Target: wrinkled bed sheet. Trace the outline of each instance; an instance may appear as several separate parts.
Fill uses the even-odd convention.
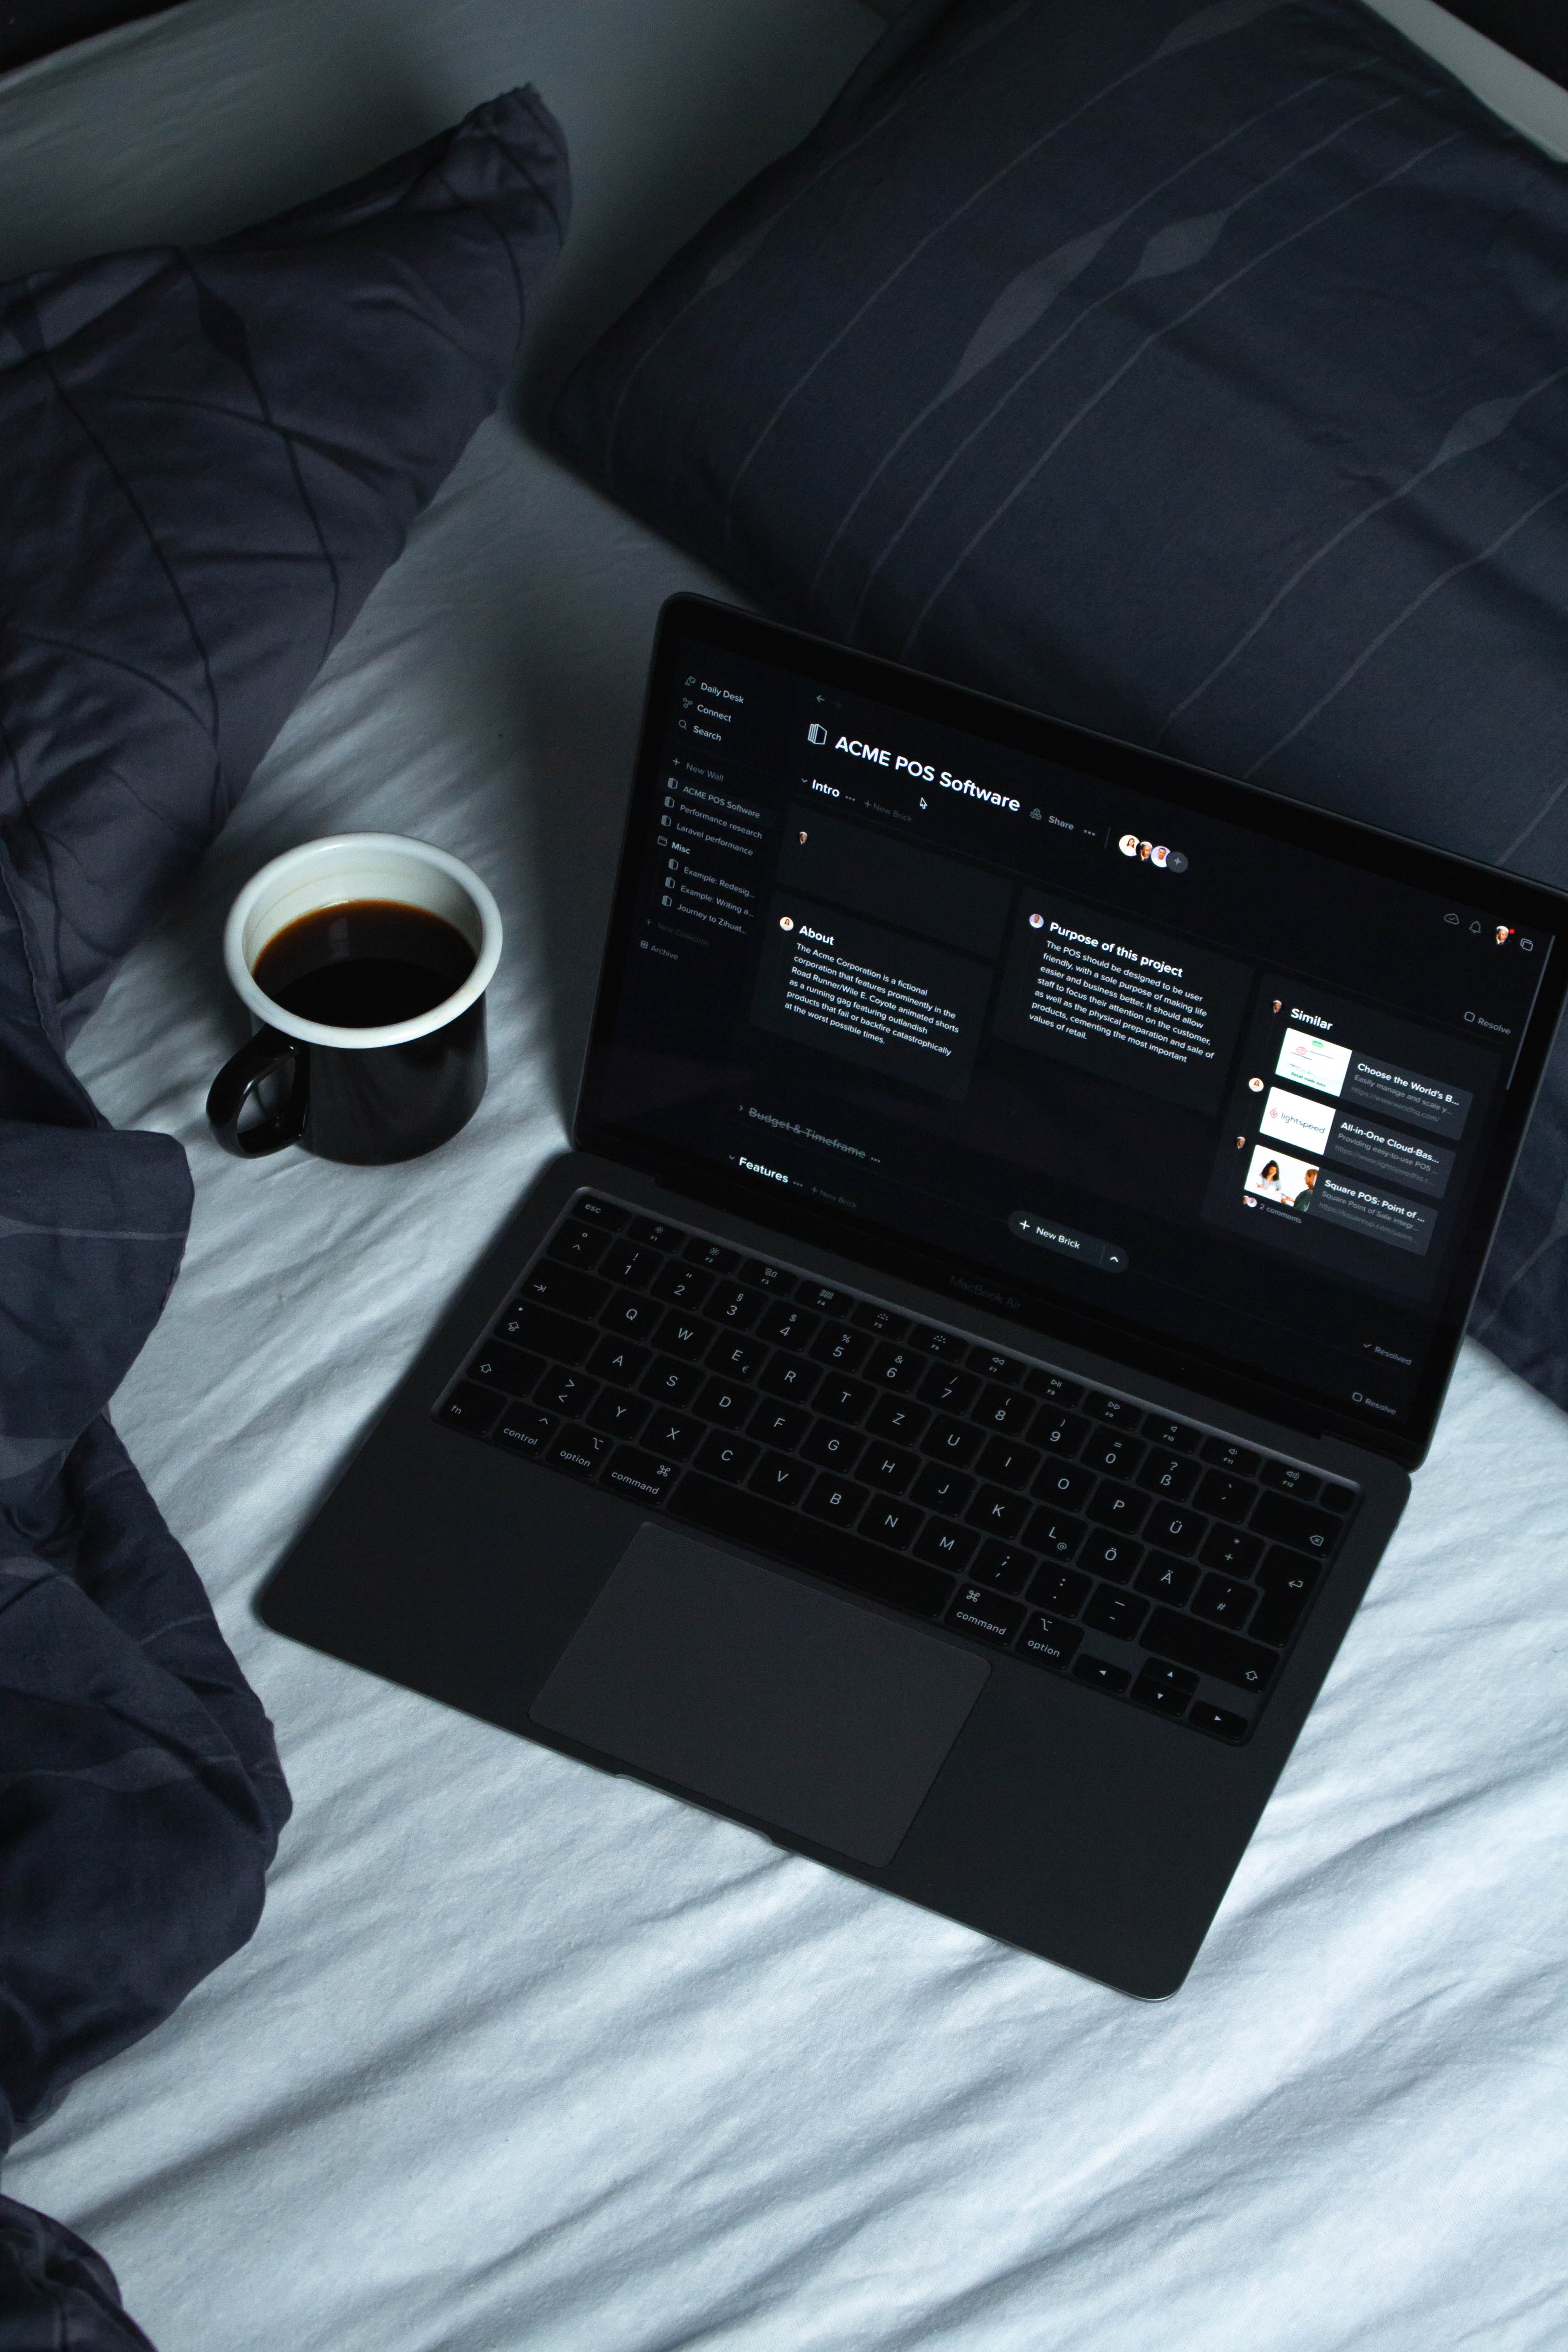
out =
[[[1568,2335],[1561,2219],[1567,2195],[1568,1421],[1471,1347],[1414,1501],[1184,1992],[1172,2004],[1140,2006],[858,1887],[626,1780],[612,1780],[287,1643],[253,1621],[252,1592],[332,1477],[444,1299],[562,1131],[589,1006],[654,614],[665,593],[714,583],[571,480],[500,420],[487,425],[264,766],[196,887],[131,959],[73,1058],[110,1116],[179,1137],[196,1179],[191,1246],[169,1309],[115,1403],[116,1423],[214,1595],[225,1633],[275,1721],[296,1802],[257,1937],[153,2036],[90,2077],[14,2153],[5,2187],[92,2241],[161,2352],[670,2352],[675,2347],[1143,2352],[1154,2341],[1218,2352],[1558,2347]],[[858,0],[200,0],[0,83],[0,273],[143,236],[211,236],[410,144],[492,91],[531,77],[566,126],[578,194],[573,249],[541,317],[533,370],[542,380],[729,189],[803,131],[879,28]],[[492,1085],[470,1129],[430,1160],[386,1171],[224,1159],[204,1130],[205,1084],[243,1032],[220,975],[222,913],[254,866],[295,840],[349,827],[419,833],[475,864],[501,900],[510,947],[492,995]]]

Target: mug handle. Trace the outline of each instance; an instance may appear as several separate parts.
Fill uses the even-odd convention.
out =
[[[302,1139],[308,1098],[308,1063],[297,1041],[264,1026],[223,1066],[213,1082],[206,1100],[206,1114],[218,1144],[231,1154],[247,1159],[263,1157]],[[288,1093],[279,1111],[267,1114],[242,1133],[238,1123],[255,1088],[266,1078],[287,1066],[292,1071]]]

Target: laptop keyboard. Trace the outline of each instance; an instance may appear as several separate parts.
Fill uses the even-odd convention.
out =
[[[1354,1487],[942,1327],[595,1195],[574,1200],[435,1411],[437,1419],[495,1446],[667,1514],[673,1520],[790,1563],[984,1645],[1234,1743],[1247,1735],[1360,1496]]]

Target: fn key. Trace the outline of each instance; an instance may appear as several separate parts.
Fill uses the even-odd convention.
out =
[[[437,1418],[483,1437],[489,1433],[505,1400],[500,1395],[475,1382],[465,1381],[458,1384],[439,1409]]]

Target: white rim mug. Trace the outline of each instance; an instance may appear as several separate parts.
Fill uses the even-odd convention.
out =
[[[389,834],[349,834],[321,838],[282,854],[259,869],[236,898],[226,924],[223,952],[230,984],[260,1024],[302,1041],[362,1051],[406,1043],[441,1027],[482,996],[499,964],[502,940],[501,917],[491,892],[472,870],[448,853],[411,838]],[[265,993],[253,978],[253,966],[274,938],[290,923],[331,906],[381,898],[422,908],[453,924],[476,954],[475,966],[458,989],[428,1012],[405,1022],[372,1028],[352,1028],[310,1021],[288,1012]]]
[[[258,1025],[258,1034],[219,1071],[207,1097],[207,1113],[218,1142],[239,1158],[258,1158],[297,1141],[323,1158],[374,1165],[419,1155],[455,1134],[477,1108],[485,1084],[484,994],[500,961],[503,929],[495,899],[481,879],[449,852],[390,833],[325,836],[281,854],[254,875],[233,902],[224,931],[224,957],[229,982]],[[456,929],[474,953],[474,964],[461,983],[434,1007],[408,1020],[364,1028],[313,1021],[285,1009],[256,982],[255,968],[274,940],[292,924],[330,908],[366,901],[389,901],[431,914]],[[258,1087],[286,1072],[289,1088],[283,1107],[257,1119]]]

